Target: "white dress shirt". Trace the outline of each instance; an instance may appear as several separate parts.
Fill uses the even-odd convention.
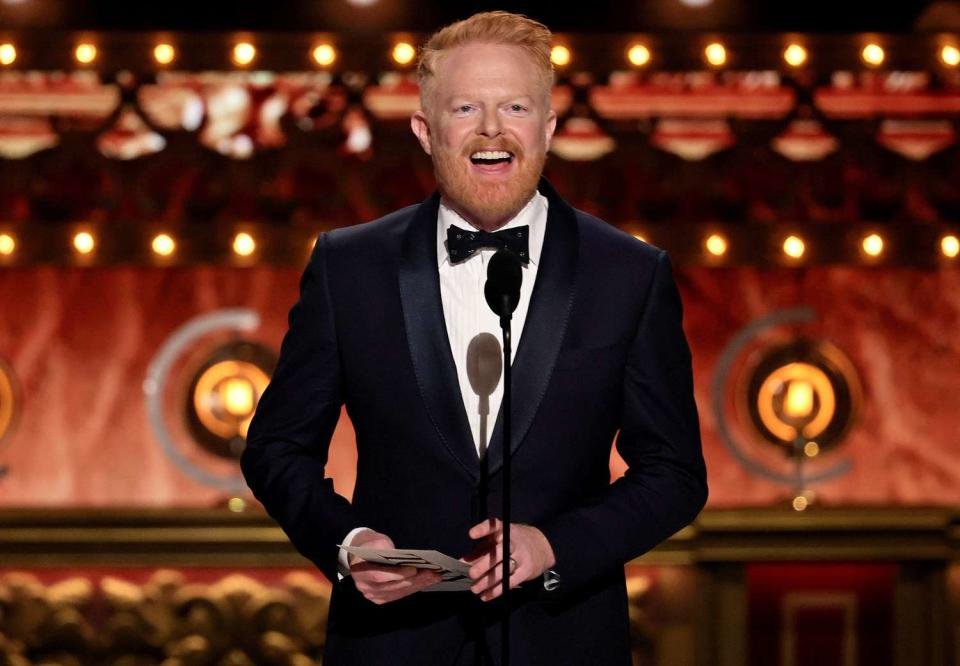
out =
[[[496,421],[503,395],[502,368],[498,376],[490,377],[481,369],[502,366],[502,333],[498,318],[486,303],[484,292],[488,262],[497,250],[483,247],[466,260],[451,264],[446,247],[447,230],[452,224],[469,231],[474,227],[441,201],[438,214],[437,235],[437,255],[442,307],[449,341],[457,371],[460,392],[478,454],[483,456]],[[520,341],[539,264],[547,220],[548,200],[537,191],[520,212],[496,231],[528,225],[529,261],[522,268],[523,275],[519,301],[511,322],[512,344],[511,354],[513,358]],[[484,401],[471,384],[471,371],[475,383],[491,385],[496,381],[495,389],[487,396],[488,410],[482,409]],[[471,364],[468,359],[471,342],[481,334],[489,345],[474,346],[484,351],[474,354]],[[339,555],[341,575],[349,574],[348,554],[341,548]],[[358,526],[347,535],[343,543],[348,546],[356,534],[364,528]],[[499,362],[490,356],[499,353]]]

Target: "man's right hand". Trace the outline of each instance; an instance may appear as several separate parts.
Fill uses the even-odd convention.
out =
[[[437,571],[406,566],[381,565],[368,562],[356,555],[350,554],[348,559],[350,567],[350,571],[356,587],[368,600],[379,605],[400,599],[441,581],[441,576]],[[391,549],[395,548],[393,541],[386,535],[368,529],[357,533],[350,543],[351,546],[369,548],[382,548]]]

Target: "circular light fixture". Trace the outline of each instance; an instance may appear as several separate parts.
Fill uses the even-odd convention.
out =
[[[884,62],[885,56],[884,49],[879,45],[875,43],[870,43],[863,47],[861,54],[862,60],[867,64],[873,66],[879,66]]]
[[[331,65],[336,59],[336,51],[332,45],[324,43],[314,47],[312,51],[312,57],[317,64],[325,67]]]
[[[256,49],[254,45],[248,42],[239,42],[233,47],[232,56],[233,62],[238,65],[243,66],[249,65],[256,58]]]
[[[571,59],[571,51],[565,45],[556,45],[552,47],[550,58],[553,64],[560,67],[568,65]]]
[[[960,64],[960,49],[953,45],[944,45],[940,51],[940,59],[943,64],[953,67]]]
[[[720,42],[713,42],[704,48],[704,54],[707,61],[710,65],[719,67],[725,64],[727,60],[727,55],[725,47]]]
[[[8,256],[13,254],[16,248],[16,241],[10,234],[2,233],[0,236],[0,255]]]
[[[795,259],[801,258],[805,252],[805,244],[803,240],[797,236],[793,235],[789,235],[783,242],[783,252],[788,256]]]
[[[883,238],[878,233],[873,233],[866,236],[862,240],[861,245],[863,252],[872,257],[878,257],[883,252],[884,246]]]
[[[17,53],[15,46],[10,43],[0,44],[0,64],[5,65],[9,65],[16,61]]]
[[[91,43],[81,43],[75,47],[74,57],[80,64],[90,64],[97,58],[97,47]]]
[[[194,438],[204,450],[217,456],[236,459],[242,451],[248,428],[256,409],[257,404],[268,384],[276,359],[272,351],[258,343],[240,340],[229,343],[214,350],[194,373],[187,395],[187,425]]]
[[[705,242],[705,247],[710,254],[717,257],[722,256],[727,252],[728,244],[726,239],[722,234],[714,233],[707,238]]]
[[[246,257],[252,255],[256,248],[256,244],[252,236],[245,232],[240,232],[235,235],[233,242],[233,250],[238,255]]]
[[[649,49],[644,44],[634,44],[629,49],[627,55],[629,62],[633,65],[639,67],[643,66],[649,63],[651,56]]]
[[[170,64],[176,58],[176,52],[174,46],[168,43],[162,43],[157,45],[154,47],[153,54],[154,58],[157,63],[164,65]]]
[[[791,66],[796,67],[803,65],[806,61],[808,56],[807,51],[803,46],[794,43],[789,45],[785,50],[783,54],[784,61]]]
[[[176,248],[176,244],[173,238],[169,235],[165,233],[161,233],[154,237],[151,244],[152,249],[155,254],[166,257],[172,255]]]
[[[416,54],[416,50],[410,43],[404,42],[399,42],[393,47],[392,54],[394,61],[401,65],[406,65],[413,61]]]
[[[93,235],[90,233],[85,231],[74,234],[73,241],[73,245],[76,251],[84,255],[89,254],[94,250],[96,244]]]
[[[941,251],[944,256],[948,258],[956,258],[960,252],[960,241],[957,236],[950,234],[942,236],[940,243]]]

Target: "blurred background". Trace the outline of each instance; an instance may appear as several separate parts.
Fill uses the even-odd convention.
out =
[[[251,415],[273,368],[300,277],[318,232],[364,222],[423,199],[434,189],[432,166],[410,133],[408,119],[419,104],[414,70],[418,48],[434,29],[484,9],[508,9],[542,20],[554,31],[558,128],[544,173],[571,204],[670,252],[682,295],[711,493],[708,507],[695,523],[627,567],[636,665],[918,666],[960,664],[960,239],[960,2],[748,2],[741,0],[625,0],[585,5],[377,0],[157,3],[0,0],[0,664],[293,664],[321,663],[329,584],[289,544],[244,488],[237,463]],[[334,437],[328,468],[340,493],[351,496],[356,452],[345,413]],[[611,479],[623,474],[625,464],[611,451]]]

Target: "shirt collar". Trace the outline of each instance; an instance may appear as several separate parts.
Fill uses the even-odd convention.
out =
[[[518,212],[516,216],[496,231],[529,225],[528,241],[530,258],[530,263],[538,265],[541,253],[547,219],[548,199],[537,190],[528,203]],[[441,200],[438,212],[437,239],[437,247],[438,267],[449,262],[449,257],[446,247],[447,230],[452,224],[465,229],[475,228]]]

